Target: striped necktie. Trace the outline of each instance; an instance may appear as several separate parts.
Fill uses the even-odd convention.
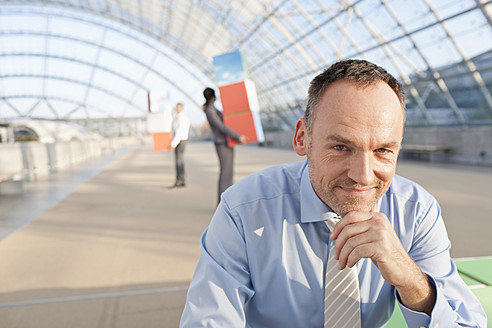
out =
[[[361,328],[360,307],[360,300],[358,278],[356,267],[348,268],[341,270],[338,269],[338,261],[333,258],[335,253],[334,246],[335,242],[332,242],[330,248],[326,271],[325,288],[324,328]],[[331,232],[335,225],[340,219],[336,217],[325,220],[325,222]]]

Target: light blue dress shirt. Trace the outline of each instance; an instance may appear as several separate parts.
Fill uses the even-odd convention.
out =
[[[306,161],[269,168],[244,178],[225,192],[208,228],[201,238],[201,255],[188,291],[187,299],[181,321],[180,327],[314,327],[323,328],[325,266],[328,258],[330,233],[322,219],[323,215],[331,211],[316,195],[311,185]],[[459,324],[466,327],[486,327],[486,316],[479,302],[459,276],[449,253],[450,245],[437,201],[420,186],[400,176],[395,176],[389,189],[378,202],[378,211],[386,214],[405,248],[437,288],[437,298],[431,316],[408,309],[397,301],[409,327],[455,327]],[[362,259],[357,264],[360,286],[362,327],[383,327],[391,317],[395,304],[396,295],[395,288],[384,281],[379,271],[369,259]]]

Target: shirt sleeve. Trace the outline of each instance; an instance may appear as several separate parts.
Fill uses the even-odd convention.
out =
[[[234,219],[226,204],[223,200],[219,205],[210,225],[201,238],[201,254],[190,285],[185,306],[179,327],[246,327],[244,305],[254,294],[251,284],[243,231],[240,222]]]
[[[432,205],[417,221],[414,242],[409,253],[422,270],[428,275],[430,283],[436,287],[436,301],[431,316],[408,309],[401,303],[397,295],[396,299],[409,328],[416,327],[487,327],[487,319],[484,311],[478,300],[458,274],[456,265],[450,257],[449,250],[451,245],[441,215],[439,206],[434,199]]]
[[[205,112],[207,119],[212,129],[218,130],[224,134],[231,137],[232,138],[238,142],[240,138],[240,134],[239,134],[235,131],[229,127],[225,125],[216,112],[216,109],[213,107],[208,107]]]

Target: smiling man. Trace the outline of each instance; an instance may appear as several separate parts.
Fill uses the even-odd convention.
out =
[[[360,60],[348,60],[334,64],[311,82],[305,116],[297,122],[293,145],[297,154],[307,157],[307,161],[284,165],[263,170],[240,181],[225,192],[208,229],[201,238],[201,255],[189,291],[181,323],[181,327],[324,327],[328,327],[326,318],[334,314],[353,311],[356,319],[350,327],[383,327],[390,318],[396,301],[409,327],[486,327],[486,318],[482,307],[459,276],[449,254],[450,245],[437,201],[420,186],[394,173],[402,139],[405,116],[404,96],[400,83],[379,66]],[[327,265],[330,251],[337,261],[336,270],[356,270],[354,276],[358,283],[356,301],[358,312],[345,303],[333,311],[324,303],[333,301],[328,295],[338,292],[324,287],[330,285]],[[333,229],[324,222],[328,219],[337,222]],[[340,321],[335,327],[346,327]]]

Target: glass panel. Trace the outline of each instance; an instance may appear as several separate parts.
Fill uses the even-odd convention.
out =
[[[488,23],[483,15],[478,9],[469,13],[457,17],[448,21],[447,24],[452,34],[468,58],[473,57],[491,50],[492,48],[492,31]],[[481,40],[478,43],[477,40]]]
[[[367,0],[355,1],[354,7],[344,6],[343,1],[327,0],[259,0],[171,1],[151,0],[147,1],[113,0],[60,1],[55,6],[37,5],[42,2],[30,1],[28,6],[2,4],[0,15],[0,77],[0,96],[14,101],[19,94],[31,100],[33,95],[49,96],[54,110],[64,113],[88,96],[88,115],[109,116],[146,114],[146,91],[156,86],[170,91],[174,100],[184,102],[193,117],[203,118],[201,92],[205,86],[214,86],[212,56],[239,49],[243,52],[265,110],[278,112],[281,121],[295,119],[299,105],[304,102],[309,81],[317,72],[340,58],[366,58],[383,66],[396,76],[401,72],[410,77],[419,91],[433,107],[448,104],[428,73],[427,63],[435,70],[440,72],[459,106],[466,108],[474,106],[485,112],[490,109],[467,67],[461,64],[460,49],[466,57],[474,60],[484,81],[491,80],[492,64],[487,54],[491,52],[492,29],[473,0],[430,0],[431,8],[422,0]],[[45,104],[36,109],[36,115],[44,114],[53,116],[51,109]],[[458,49],[440,24],[439,19],[444,19],[451,35],[455,39]],[[370,26],[365,25],[353,12],[353,8]],[[465,99],[468,90],[476,103]],[[412,34],[415,44],[407,37],[405,30]],[[472,120],[476,117],[465,112],[465,116]],[[371,28],[383,39],[378,41]],[[84,111],[77,111],[77,115],[86,115]],[[130,104],[119,98],[129,98]],[[46,73],[52,78],[41,78]],[[394,18],[387,7],[394,11]]]

